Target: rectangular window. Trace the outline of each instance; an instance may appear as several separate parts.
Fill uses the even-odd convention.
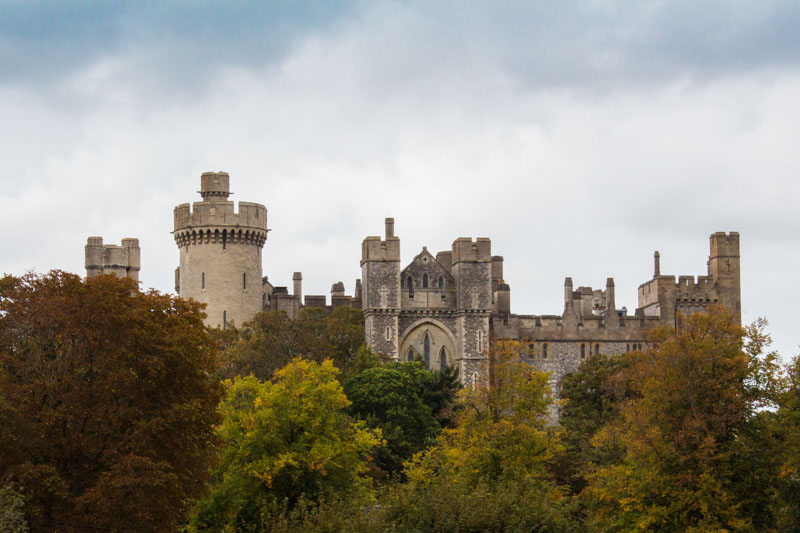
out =
[[[204,271],[201,275],[201,289],[205,290],[205,274]]]
[[[225,329],[227,324],[227,312],[225,311],[223,311],[223,329]]]
[[[242,282],[242,289],[245,290],[246,290],[246,273],[243,273]]]

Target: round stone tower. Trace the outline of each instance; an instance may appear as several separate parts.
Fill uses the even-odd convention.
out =
[[[193,299],[206,304],[206,325],[225,327],[232,324],[240,326],[262,310],[262,248],[267,238],[267,211],[264,205],[239,201],[239,212],[235,211],[234,202],[229,201],[229,174],[224,172],[206,172],[201,175],[201,191],[202,201],[178,205],[174,210],[174,237],[180,251],[180,264],[176,279],[176,289],[180,297]]]

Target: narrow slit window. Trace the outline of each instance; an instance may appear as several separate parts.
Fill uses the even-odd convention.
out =
[[[446,349],[443,346],[440,352],[440,371],[444,371],[446,369],[447,365]]]
[[[413,281],[410,275],[407,279],[407,288],[409,296],[409,297],[413,297]]]
[[[427,274],[423,274],[423,278],[422,283],[423,288],[428,288],[428,276]]]
[[[597,342],[595,345],[594,351],[594,355],[599,355],[600,351],[600,346]]]
[[[201,273],[201,289],[205,289],[205,272]]]
[[[430,339],[428,334],[426,332],[423,344],[424,348],[424,361],[426,369],[430,369]]]
[[[227,323],[227,312],[225,309],[223,312],[223,329],[226,329]]]
[[[542,359],[547,359],[548,357],[548,344],[546,343],[544,343],[542,347]]]
[[[245,290],[246,290],[247,287],[246,282],[247,282],[246,273],[243,273],[242,280],[242,289]]]
[[[581,344],[580,349],[580,357],[581,359],[585,359],[586,355],[586,346],[585,344]]]

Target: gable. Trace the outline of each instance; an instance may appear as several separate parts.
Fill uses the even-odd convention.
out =
[[[408,280],[409,276],[413,281],[414,289],[423,289],[424,280],[427,275],[428,284],[427,288],[438,289],[438,279],[441,277],[444,283],[444,288],[451,288],[455,286],[454,279],[452,275],[442,266],[428,250],[425,246],[422,251],[401,271],[401,281],[403,288],[407,287]]]

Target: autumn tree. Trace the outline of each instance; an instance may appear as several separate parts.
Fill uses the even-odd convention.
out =
[[[567,375],[561,380],[559,392],[561,405],[558,422],[561,427],[561,441],[563,448],[554,456],[551,468],[559,481],[569,486],[573,494],[579,494],[585,487],[586,483],[584,477],[588,470],[594,466],[618,459],[619,450],[611,447],[600,448],[592,446],[591,441],[594,435],[619,415],[619,406],[633,394],[623,372],[632,360],[630,354],[613,355],[596,354],[583,361],[575,372]]]
[[[601,449],[622,447],[619,460],[598,466],[588,477],[587,497],[594,525],[605,531],[766,531],[775,526],[775,493],[769,486],[776,477],[778,464],[763,447],[773,441],[760,430],[768,427],[763,417],[769,417],[779,382],[774,353],[764,353],[765,340],[756,330],[744,331],[726,310],[711,308],[709,312],[681,318],[676,330],[660,329],[650,340],[651,348],[636,357],[624,372],[635,395],[621,404],[620,413],[599,432],[592,442]]]
[[[434,445],[413,458],[407,465],[408,484],[398,487],[385,503],[387,519],[401,530],[428,531],[570,531],[575,529],[565,491],[553,483],[546,466],[558,446],[553,433],[548,427],[548,416],[551,400],[547,376],[523,362],[521,344],[510,341],[496,341],[490,351],[488,383],[462,390],[459,399],[461,408],[455,427],[444,430]]]
[[[344,411],[350,404],[337,379],[339,372],[330,360],[320,363],[297,358],[275,373],[273,381],[261,381],[252,375],[227,382],[227,393],[219,409],[223,418],[218,434],[223,443],[219,453],[219,465],[214,469],[212,493],[197,505],[192,525],[193,531],[252,530],[263,528],[274,510],[289,511],[299,502],[312,503],[322,498],[334,497],[362,501],[370,497],[369,480],[364,476],[372,451],[381,444],[380,433],[365,429],[362,422],[354,422]]]
[[[780,407],[777,412],[775,418],[778,440],[782,457],[782,463],[777,485],[780,491],[781,500],[779,514],[779,523],[783,531],[800,531],[800,356],[794,358],[788,368],[787,386],[781,395],[779,401]]]
[[[363,316],[360,310],[347,307],[339,307],[329,314],[324,308],[308,308],[301,310],[296,319],[291,319],[284,311],[270,311],[258,314],[234,333],[226,330],[215,332],[215,337],[224,346],[221,377],[226,378],[251,374],[262,380],[270,379],[273,373],[284,366],[294,358],[300,356],[319,362],[330,359],[341,369],[348,372],[358,359],[358,350],[364,343],[364,333]]]
[[[84,280],[75,275],[54,271],[44,275],[28,274],[19,278],[5,277],[0,285],[0,479],[11,480],[25,501],[25,515],[31,531],[172,531],[184,517],[190,500],[200,495],[205,483],[221,386],[208,376],[215,372],[215,356],[199,304],[151,291],[140,292],[133,281],[107,276]]]

